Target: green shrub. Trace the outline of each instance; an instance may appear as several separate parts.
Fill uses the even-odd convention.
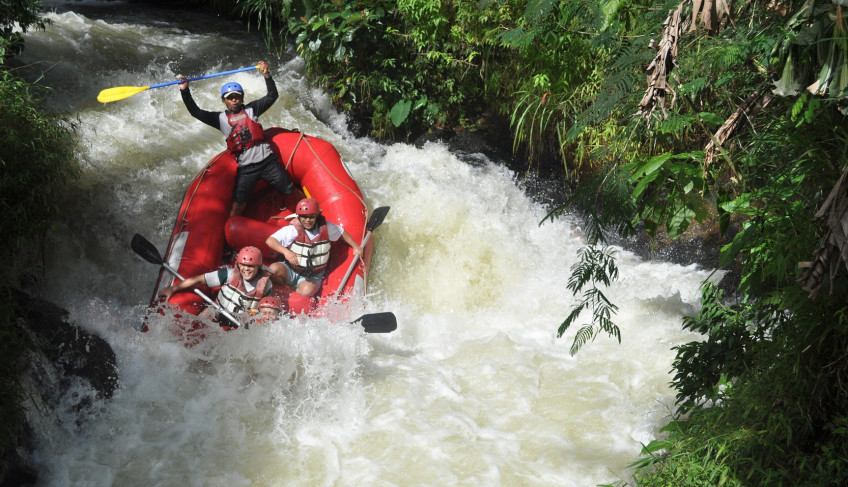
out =
[[[2,0],[0,11],[0,64],[7,58],[19,53],[23,46],[23,38],[22,34],[32,27],[43,29],[49,21],[39,16],[44,11],[40,0]]]
[[[40,276],[44,236],[54,218],[60,214],[57,197],[67,183],[79,175],[80,169],[75,157],[75,136],[72,123],[62,117],[46,113],[36,93],[37,88],[0,69],[0,146],[0,227],[0,253],[6,257],[0,271],[0,279],[4,284],[0,289],[0,352],[4,365],[0,370],[0,418],[0,452],[11,446],[20,428],[22,413],[19,404],[21,391],[18,382],[19,373],[28,366],[23,359],[31,346],[25,327],[16,322],[16,304],[9,287],[24,288],[33,284]]]

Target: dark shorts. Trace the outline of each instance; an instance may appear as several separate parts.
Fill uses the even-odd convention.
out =
[[[273,154],[264,160],[257,163],[244,166],[239,165],[235,178],[235,185],[233,195],[233,201],[238,202],[246,202],[260,178],[265,181],[279,192],[284,195],[292,193],[294,189],[293,185],[287,173],[278,163],[276,155]]]

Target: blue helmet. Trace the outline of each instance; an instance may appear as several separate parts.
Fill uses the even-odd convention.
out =
[[[222,86],[221,93],[222,98],[227,96],[230,93],[236,92],[242,95],[244,94],[244,90],[240,84],[235,82],[228,82]]]

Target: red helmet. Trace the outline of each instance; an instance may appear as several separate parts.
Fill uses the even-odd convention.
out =
[[[257,247],[249,246],[241,249],[237,257],[236,262],[241,264],[248,265],[262,265],[262,253]]]
[[[302,215],[317,214],[321,212],[320,206],[317,201],[313,198],[304,198],[297,203],[296,210],[296,215]]]
[[[282,307],[281,301],[277,297],[273,296],[266,296],[261,299],[258,304],[258,309],[266,308],[270,308],[275,309],[279,311]]]

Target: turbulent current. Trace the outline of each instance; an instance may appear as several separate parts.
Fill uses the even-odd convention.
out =
[[[711,270],[643,260],[622,249],[617,252],[621,278],[605,293],[620,309],[614,320],[622,330],[622,344],[602,335],[574,357],[568,354],[575,329],[559,340],[555,332],[576,301],[565,285],[583,242],[578,220],[568,218],[538,225],[549,208],[529,197],[516,175],[496,161],[463,162],[444,145],[383,144],[350,134],[345,117],[332,109],[326,95],[311,87],[303,72],[303,62],[291,51],[281,58],[268,54],[252,28],[211,15],[110,1],[48,3],[48,30],[26,33],[26,52],[14,61],[20,75],[55,87],[48,101],[75,124],[84,173],[59,204],[66,216],[48,235],[45,297],[69,310],[72,322],[104,338],[116,352],[120,386],[111,400],[97,400],[87,383],[74,384],[54,410],[29,408],[37,443],[27,459],[38,469],[42,486],[588,486],[630,478],[628,466],[671,414],[674,394],[669,385],[673,346],[695,337],[680,330],[681,316],[697,311],[700,284]],[[164,250],[186,185],[206,162],[225,147],[220,133],[190,117],[175,85],[149,90],[107,105],[95,101],[101,89],[119,86],[144,86],[254,65],[267,58],[281,97],[260,123],[297,129],[335,144],[371,206],[391,206],[390,214],[374,234],[375,251],[366,304],[368,312],[393,311],[399,326],[392,334],[366,335],[359,328],[315,319],[285,320],[270,328],[214,334],[197,347],[185,348],[167,329],[165,316],[146,333],[138,332],[158,271],[130,250],[131,235],[138,232]],[[237,81],[245,87],[248,101],[265,93],[263,80],[256,71],[192,82],[193,93],[202,109],[222,109],[218,91],[225,80]]]

